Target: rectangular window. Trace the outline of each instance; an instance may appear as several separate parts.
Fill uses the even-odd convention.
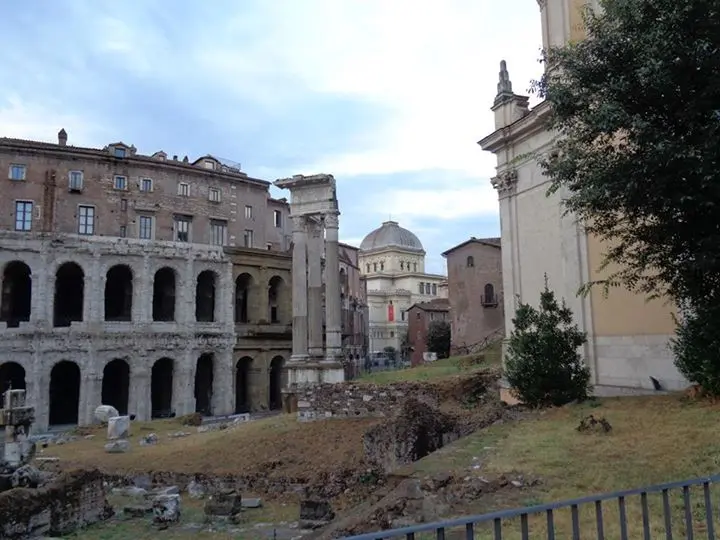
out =
[[[424,282],[420,282],[419,284],[418,291],[419,289],[419,294],[424,294],[425,286]]]
[[[405,311],[401,311],[401,321],[405,321],[406,315]]]
[[[127,190],[127,177],[118,175],[117,174],[114,178],[114,183],[113,185],[115,190]]]
[[[178,186],[178,195],[181,196],[188,197],[189,195],[189,184],[185,183],[179,183]]]
[[[218,220],[211,220],[211,240],[212,244],[220,246],[224,246],[226,244],[227,230],[227,226],[226,222]]]
[[[72,191],[82,191],[83,187],[84,180],[82,171],[69,171],[69,189]]]
[[[426,283],[425,286],[425,293],[429,295],[431,292],[431,285],[430,283]]]
[[[120,208],[122,212],[126,212],[127,210],[128,203],[127,199],[121,199],[120,204]]]
[[[126,156],[126,149],[118,147],[114,148],[114,153],[115,157],[120,158],[125,158]]]
[[[253,231],[251,230],[245,230],[244,233],[244,247],[251,248],[253,247]]]
[[[33,203],[29,201],[16,201],[15,206],[15,231],[31,231],[32,223]]]
[[[91,206],[79,206],[78,217],[78,233],[82,235],[93,235],[95,227],[95,207]]]
[[[140,191],[143,192],[151,192],[153,189],[153,183],[152,179],[148,178],[142,178],[140,182]]]
[[[244,213],[245,211],[245,219],[252,219],[253,215],[253,210],[252,206],[248,205],[246,205],[245,208]]]
[[[274,225],[277,229],[278,228],[282,227],[282,215],[281,211],[277,210],[274,210],[273,215]]]
[[[433,284],[432,287],[432,295],[437,295],[437,284]]]
[[[190,218],[185,216],[177,216],[175,219],[175,241],[182,242],[189,242],[190,230]]]
[[[9,172],[9,179],[16,181],[22,181],[26,179],[26,166],[19,164],[11,164]]]
[[[144,239],[148,240],[152,239],[153,235],[153,218],[150,216],[140,216],[139,219],[138,235],[140,239]]]
[[[125,225],[121,225],[123,226],[120,226],[120,237],[125,238],[127,235],[127,228]]]
[[[210,170],[214,170],[215,166],[215,164],[213,161],[209,160],[205,160],[204,162],[204,166],[205,168]]]
[[[220,202],[221,200],[221,193],[219,189],[215,188],[210,188],[209,191],[208,199],[212,202]]]
[[[273,246],[273,244],[272,243],[268,243],[266,244],[267,250],[272,250]]]

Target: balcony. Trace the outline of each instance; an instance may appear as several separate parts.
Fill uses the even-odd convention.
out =
[[[499,303],[499,297],[495,294],[490,295],[481,295],[481,306],[488,308],[494,308],[498,307]]]

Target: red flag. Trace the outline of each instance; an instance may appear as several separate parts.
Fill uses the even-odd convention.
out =
[[[389,322],[393,322],[394,320],[394,305],[392,304],[391,303],[388,307],[388,320]]]

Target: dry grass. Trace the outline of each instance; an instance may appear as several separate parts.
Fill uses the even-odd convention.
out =
[[[299,423],[294,415],[283,415],[246,423],[229,430],[200,433],[194,427],[181,427],[174,421],[161,421],[133,424],[131,436],[132,450],[123,454],[109,454],[104,451],[105,437],[103,428],[94,428],[96,435],[93,439],[81,439],[65,445],[51,445],[40,455],[58,457],[62,467],[96,467],[106,472],[126,473],[148,471],[162,471],[182,473],[227,474],[255,473],[266,468],[270,476],[307,477],[319,472],[356,464],[362,459],[362,436],[365,430],[377,420],[331,420],[319,422]],[[140,437],[154,431],[159,437],[158,445],[139,447]],[[192,434],[181,438],[170,438],[167,434],[182,430]]]
[[[720,416],[720,406],[673,396],[607,399],[583,405],[570,406],[541,413],[529,420],[495,427],[462,440],[418,462],[411,470],[416,474],[426,474],[444,469],[467,475],[490,476],[513,472],[540,478],[542,483],[538,487],[519,489],[513,488],[478,501],[471,513],[483,513],[500,509],[537,504],[716,474],[720,468],[720,432],[717,427]],[[614,427],[609,434],[579,433],[576,428],[581,418],[589,414],[605,417]],[[639,498],[628,501],[629,538],[642,538],[642,529]],[[652,537],[663,535],[661,497],[650,496]],[[605,513],[607,538],[619,537],[617,503],[607,503]],[[701,489],[692,497],[696,533],[704,531]],[[581,511],[582,531],[593,536],[595,523],[594,507],[588,506]],[[674,511],[674,534],[685,536],[681,518],[681,499],[677,493],[672,500]],[[556,515],[557,534],[567,538],[571,530],[570,511]],[[531,532],[545,534],[545,515],[531,521]],[[510,524],[507,531],[517,532],[516,524]],[[471,467],[476,463],[482,464],[477,470]]]

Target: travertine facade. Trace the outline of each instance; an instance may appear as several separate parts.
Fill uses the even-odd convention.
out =
[[[168,159],[164,152],[142,157],[131,147],[119,143],[100,149],[70,147],[62,130],[57,144],[0,139],[0,170],[9,172],[1,181],[0,222],[0,264],[3,285],[0,307],[0,387],[26,387],[30,404],[36,407],[37,426],[93,422],[93,410],[103,402],[144,420],[173,413],[226,414],[281,406],[280,394],[290,350],[291,265],[287,233],[289,205],[269,198],[268,182],[255,179],[208,156],[193,163]]]
[[[649,302],[643,297],[621,288],[612,289],[607,298],[596,288],[586,297],[578,297],[577,290],[585,283],[602,279],[607,275],[599,270],[606,247],[599,239],[588,234],[573,216],[563,215],[562,191],[547,197],[548,181],[538,163],[540,157],[553,149],[557,134],[545,128],[551,104],[544,101],[530,111],[527,97],[514,94],[506,65],[502,61],[497,95],[492,108],[495,116],[495,131],[479,142],[482,148],[497,155],[497,176],[491,180],[499,195],[502,244],[502,262],[506,333],[513,331],[512,321],[518,300],[537,304],[547,276],[550,288],[567,301],[580,328],[589,334],[584,354],[592,371],[596,393],[616,393],[654,391],[654,379],[665,389],[679,389],[687,384],[673,364],[668,342],[674,332],[673,309],[660,300]],[[598,0],[539,0],[544,47],[556,46],[586,38],[581,13],[585,5],[598,9]]]
[[[446,251],[442,255],[446,258],[448,273],[448,296],[450,304],[450,315],[452,331],[452,354],[468,354],[483,346],[488,338],[502,336],[504,331],[504,308],[500,238],[472,238]]]

